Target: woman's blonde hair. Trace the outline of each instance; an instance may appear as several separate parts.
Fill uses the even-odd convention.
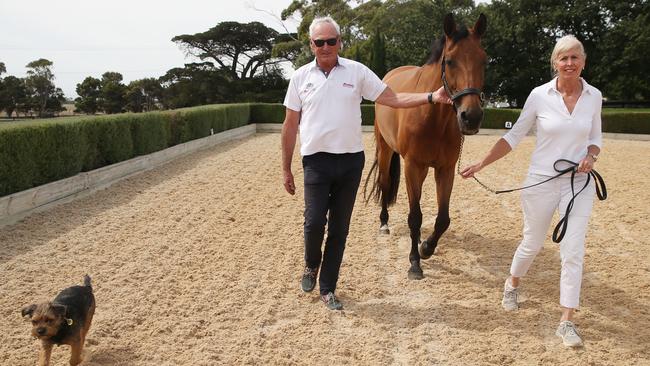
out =
[[[577,49],[583,57],[585,61],[587,56],[582,43],[573,35],[567,35],[558,39],[552,52],[550,59],[551,68],[551,72],[554,76],[557,75],[557,72],[554,64],[560,54],[566,52],[570,50]]]

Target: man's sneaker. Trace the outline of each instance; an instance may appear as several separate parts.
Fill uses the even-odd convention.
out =
[[[518,310],[518,289],[511,286],[507,278],[504,286],[504,290],[502,302],[502,307],[507,311],[511,311]]]
[[[318,272],[318,268],[313,268],[305,267],[304,272],[302,276],[301,283],[301,287],[304,292],[310,292],[315,288],[316,282],[316,277]]]
[[[570,321],[562,321],[557,328],[556,335],[562,339],[564,346],[571,347],[582,347],[583,343],[582,339],[575,325]]]
[[[333,310],[342,310],[343,306],[338,300],[335,296],[333,292],[328,292],[327,294],[323,295],[320,296],[322,301],[324,302],[328,309]]]

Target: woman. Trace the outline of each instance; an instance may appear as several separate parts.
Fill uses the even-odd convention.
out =
[[[525,186],[537,183],[557,174],[553,164],[559,159],[566,159],[578,164],[574,184],[576,192],[582,188],[598,157],[602,143],[601,124],[602,95],[600,91],[586,83],[580,76],[585,65],[586,57],[583,46],[575,37],[569,35],[558,40],[551,55],[551,64],[555,77],[551,81],[536,88],[530,94],[514,127],[498,141],[481,161],[463,169],[461,173],[463,178],[471,177],[486,166],[508,154],[523,138],[534,124],[537,130],[536,143],[526,180]],[[520,278],[526,274],[536,255],[542,247],[555,209],[563,216],[572,195],[570,173],[558,178],[522,191],[521,197],[524,220],[523,238],[514,255],[509,276],[505,281],[502,305],[508,311],[519,309],[517,301]],[[576,197],[571,213],[567,231],[560,244],[561,266],[560,293],[561,318],[556,334],[561,337],[565,346],[581,346],[583,341],[573,322],[574,311],[579,305],[584,253],[585,234],[594,199],[595,184],[590,185]]]

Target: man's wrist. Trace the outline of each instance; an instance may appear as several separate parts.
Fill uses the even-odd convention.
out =
[[[431,93],[428,93],[427,97],[428,103],[433,104],[436,102],[433,99],[433,93],[429,92]]]

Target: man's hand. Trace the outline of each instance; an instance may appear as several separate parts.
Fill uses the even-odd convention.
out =
[[[285,189],[289,194],[294,195],[295,193],[295,189],[294,178],[291,169],[291,163],[295,146],[300,118],[300,112],[289,109],[291,108],[286,108],[286,112],[285,119],[283,123],[281,139],[282,151],[282,161],[283,183]]]
[[[435,103],[453,104],[450,98],[450,97],[442,85],[439,89],[434,92],[433,93],[432,98]]]
[[[284,175],[284,187],[287,192],[292,195],[296,194],[295,193],[295,186],[294,179],[293,175],[291,171],[285,171],[283,175]]]

